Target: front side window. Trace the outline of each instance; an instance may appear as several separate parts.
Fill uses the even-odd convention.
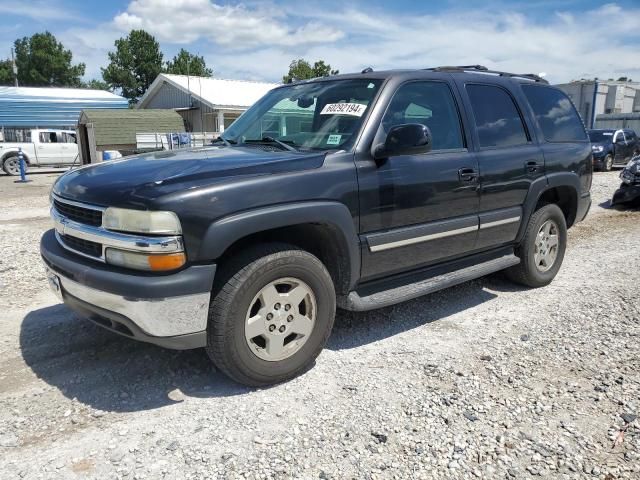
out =
[[[414,123],[426,125],[430,129],[432,136],[432,151],[463,148],[464,144],[457,107],[453,96],[447,84],[441,82],[425,81],[404,84],[398,89],[390,103],[384,116],[381,127],[385,136],[393,126]]]
[[[222,137],[233,144],[242,144],[263,143],[267,141],[284,143],[298,150],[334,150],[348,148],[352,146],[361,127],[365,114],[378,91],[382,81],[377,79],[351,79],[303,83],[277,88],[268,93],[235,121],[224,133]]]
[[[583,141],[587,138],[585,132],[584,125],[569,98],[562,92],[554,88],[541,86],[527,85],[523,85],[522,88],[525,95],[533,110],[545,138],[549,142],[560,142]]]
[[[59,143],[58,137],[56,132],[40,132],[39,135],[40,143]]]
[[[472,107],[481,148],[504,147],[527,143],[528,139],[522,118],[511,96],[502,88],[491,85],[468,84],[466,88]]]

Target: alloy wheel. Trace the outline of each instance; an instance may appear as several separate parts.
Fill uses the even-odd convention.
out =
[[[552,220],[547,220],[540,228],[536,237],[534,252],[534,259],[536,267],[540,272],[545,272],[552,268],[555,263],[558,254],[559,238],[559,229],[556,223]]]
[[[262,360],[275,362],[283,360],[292,356],[306,343],[313,330],[317,314],[316,298],[311,288],[304,282],[295,278],[287,277],[275,280],[263,287],[255,296],[250,305],[246,315],[245,326],[245,338],[252,352]]]

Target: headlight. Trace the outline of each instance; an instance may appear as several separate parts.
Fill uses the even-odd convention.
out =
[[[147,234],[181,234],[181,226],[178,217],[174,212],[166,211],[150,211],[134,210],[108,207],[103,215],[103,225],[106,229],[125,232]]]
[[[593,152],[601,153],[604,149],[604,147],[603,146],[599,146],[593,145],[592,148]]]
[[[165,271],[174,270],[184,265],[186,261],[186,257],[184,253],[161,254],[146,254],[121,250],[113,248],[107,248],[105,251],[105,260],[110,264],[139,270],[154,271]]]

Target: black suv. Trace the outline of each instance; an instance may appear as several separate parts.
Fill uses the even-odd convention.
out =
[[[595,129],[587,131],[592,145],[594,167],[604,171],[611,171],[612,167],[623,167],[631,158],[640,154],[640,141],[634,131],[629,129]]]
[[[129,337],[177,349],[204,347],[217,366],[232,378],[247,385],[266,385],[289,379],[308,368],[325,345],[333,325],[336,308],[361,311],[387,306],[504,269],[512,280],[534,288],[549,284],[560,268],[566,248],[567,229],[585,217],[591,204],[592,152],[584,127],[567,95],[537,76],[509,74],[475,66],[350,74],[293,83],[274,88],[245,113],[211,147],[146,154],[66,172],[53,186],[51,212],[56,228],[43,234],[41,249],[51,286],[66,304],[106,328]]]

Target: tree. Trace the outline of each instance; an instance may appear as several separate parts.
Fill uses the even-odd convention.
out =
[[[162,71],[163,57],[158,43],[154,37],[143,30],[132,30],[127,37],[116,40],[115,45],[116,51],[107,53],[110,63],[106,68],[102,68],[102,75],[105,82],[112,88],[120,88],[123,96],[133,105],[143,95],[157,76]]]
[[[0,85],[7,86],[14,86],[14,75],[12,67],[12,62],[9,58],[5,60],[0,60]]]
[[[76,87],[81,85],[81,78],[85,72],[85,63],[72,64],[72,54],[70,50],[65,49],[63,44],[58,41],[49,31],[42,33],[38,33],[15,41],[16,64],[18,69],[18,81],[21,86],[67,86]]]
[[[331,65],[327,64],[322,60],[316,61],[313,66],[307,61],[303,59],[292,60],[289,66],[289,71],[287,75],[283,76],[283,83],[289,83],[292,81],[328,76],[332,75],[336,75],[340,72],[337,70],[332,70]]]
[[[189,75],[208,77],[212,76],[213,72],[211,68],[207,68],[205,60],[202,56],[194,55],[183,49],[171,60],[166,63],[166,73],[172,74]]]
[[[100,90],[110,90],[109,85],[105,82],[101,80],[95,79],[93,79],[88,82],[84,82],[82,85],[82,88]]]

